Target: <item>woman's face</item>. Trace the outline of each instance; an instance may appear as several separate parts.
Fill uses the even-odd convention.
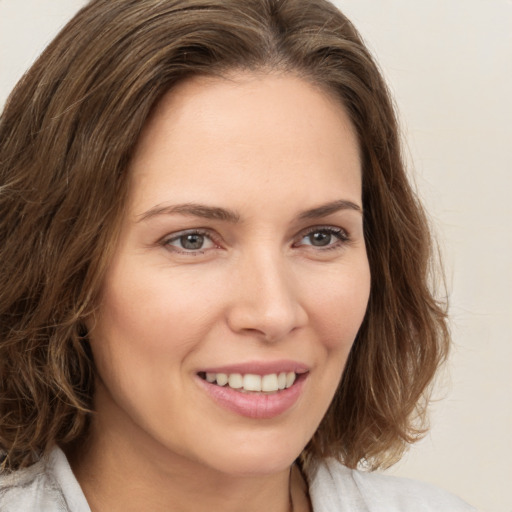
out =
[[[363,233],[361,190],[361,165],[355,133],[341,105],[323,91],[292,75],[233,74],[229,79],[196,78],[180,84],[163,99],[145,128],[131,165],[131,194],[118,245],[106,277],[98,313],[90,323],[90,340],[99,375],[95,399],[97,436],[136,448],[138,453],[164,463],[173,461],[232,474],[268,474],[288,467],[311,438],[329,406],[366,308],[371,283]]]

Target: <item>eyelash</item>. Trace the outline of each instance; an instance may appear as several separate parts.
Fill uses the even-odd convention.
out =
[[[214,248],[220,248],[220,245],[211,231],[200,229],[193,229],[179,232],[165,238],[161,241],[161,245],[176,253],[191,256],[196,256],[204,254],[207,251]],[[350,242],[350,238],[346,230],[338,227],[328,226],[314,226],[301,233],[298,237],[299,241],[316,233],[325,233],[334,237],[338,240],[334,243],[330,243],[325,246],[315,246],[312,244],[306,244],[294,243],[293,247],[308,246],[314,248],[319,251],[324,251],[340,249],[344,245]],[[181,239],[179,238],[195,235],[209,239],[215,247],[195,250],[176,247],[170,244]]]
[[[174,234],[169,237],[164,238],[161,243],[165,247],[179,254],[183,254],[193,256],[201,255],[211,248],[204,249],[200,249],[196,250],[176,247],[171,245],[171,243],[179,240],[183,237],[196,235],[201,236],[210,240],[216,247],[214,248],[219,248],[220,244],[217,243],[215,238],[209,230],[195,229],[178,232]]]
[[[338,227],[328,226],[315,226],[305,231],[300,234],[300,238],[301,240],[315,233],[326,233],[333,236],[338,239],[336,243],[332,243],[324,247],[320,246],[316,246],[318,250],[325,251],[338,249],[342,246],[350,242],[350,237],[346,230]],[[310,244],[311,247],[316,247],[312,244]]]

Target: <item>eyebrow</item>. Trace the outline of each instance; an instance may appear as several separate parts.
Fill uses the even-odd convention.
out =
[[[240,222],[240,216],[236,211],[220,207],[216,207],[193,203],[185,203],[176,205],[159,205],[155,206],[138,216],[137,222],[146,221],[156,216],[177,214],[236,223]],[[338,200],[302,212],[298,215],[299,220],[303,220],[314,219],[328,216],[342,210],[352,210],[362,213],[362,208],[355,203],[347,200]]]
[[[215,207],[194,203],[184,203],[186,204],[170,205],[158,205],[150,209],[139,216],[138,222],[145,221],[156,216],[163,215],[181,214],[182,215],[199,217],[207,219],[219,220],[234,223],[239,222],[240,218],[239,214],[235,211],[219,207]]]
[[[354,202],[346,200],[337,200],[305,211],[300,214],[299,217],[300,220],[314,219],[328,216],[342,210],[351,210],[356,211],[362,213],[362,208]]]

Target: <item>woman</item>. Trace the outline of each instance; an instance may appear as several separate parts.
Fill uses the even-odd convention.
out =
[[[0,491],[1,511],[262,510],[273,511],[472,510],[456,497],[425,485],[357,470],[390,466],[421,434],[429,386],[449,347],[444,311],[430,291],[431,245],[424,214],[407,181],[400,155],[396,122],[386,86],[351,22],[325,0],[93,0],[66,26],[10,96],[0,123],[0,221],[1,225],[0,336],[1,365],[0,446],[5,453]]]

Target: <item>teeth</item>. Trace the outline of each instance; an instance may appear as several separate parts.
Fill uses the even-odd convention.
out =
[[[286,373],[283,372],[278,375],[278,389],[281,390],[285,389],[286,387]]]
[[[262,380],[261,376],[252,374],[246,374],[243,378],[243,388],[247,391],[256,391],[258,392],[262,390]]]
[[[230,374],[228,378],[228,386],[234,389],[239,389],[243,387],[243,378],[241,374]]]
[[[265,392],[277,391],[279,389],[278,382],[278,376],[275,374],[268,374],[270,375],[266,375],[261,378],[261,390]]]
[[[223,386],[227,384],[228,382],[228,374],[218,373],[216,376],[215,380],[216,382],[219,386]]]
[[[290,372],[286,374],[286,388],[288,388],[294,384],[296,378],[296,374],[294,372]]]
[[[215,383],[220,386],[224,386],[227,384],[230,388],[242,391],[263,392],[271,393],[291,387],[297,378],[295,372],[282,372],[280,373],[269,374],[261,376],[254,374],[247,374],[243,375],[238,373],[231,374],[219,373],[206,373],[206,380],[210,383]]]

